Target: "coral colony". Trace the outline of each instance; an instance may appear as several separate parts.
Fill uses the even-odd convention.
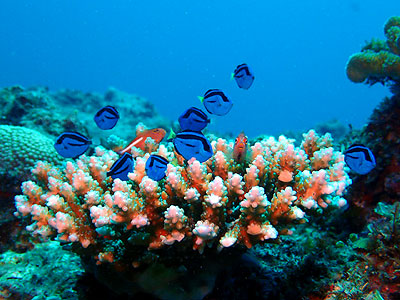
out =
[[[348,78],[355,83],[359,83],[367,81],[372,84],[378,82],[385,83],[389,81],[400,81],[400,17],[396,16],[390,18],[386,23],[384,27],[384,32],[387,40],[385,41],[374,39],[365,46],[363,47],[362,52],[354,54],[351,56],[347,64],[346,70]]]
[[[258,243],[277,239],[280,234],[291,234],[290,225],[306,221],[306,213],[311,210],[345,206],[347,201],[341,197],[351,182],[346,172],[343,154],[333,149],[330,135],[319,136],[312,130],[305,134],[300,148],[293,145],[294,140],[280,136],[278,140],[272,137],[264,139],[250,146],[246,161],[238,164],[232,157],[233,141],[218,138],[212,142],[213,154],[212,158],[203,163],[193,159],[186,161],[174,151],[172,143],[156,144],[150,137],[146,141],[146,149],[151,149],[153,153],[169,159],[165,178],[157,182],[146,176],[145,165],[151,153],[132,147],[132,153],[136,161],[133,173],[129,173],[129,181],[113,180],[105,175],[118,157],[117,153],[97,146],[94,156],[83,155],[75,161],[68,161],[63,169],[46,162],[38,162],[32,171],[36,179],[22,183],[23,194],[16,197],[17,215],[31,216],[33,222],[27,229],[46,239],[53,237],[80,245],[82,250],[96,259],[98,264],[107,263],[129,266],[140,266],[142,257],[131,257],[127,253],[141,253],[167,247],[177,247],[183,251],[194,249],[202,253],[209,247],[222,252],[224,248],[245,246],[249,248]],[[138,127],[138,135],[144,127]]]

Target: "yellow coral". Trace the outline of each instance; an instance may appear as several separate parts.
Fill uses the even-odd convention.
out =
[[[362,52],[354,54],[350,57],[346,67],[346,74],[350,80],[356,83],[360,83],[370,78],[383,81],[390,80],[400,81],[400,17],[392,17],[387,22],[384,29],[387,40],[386,42],[374,40],[365,47],[363,48]],[[383,43],[386,47],[381,47]]]
[[[384,29],[385,35],[387,38],[387,43],[391,51],[392,52],[398,55],[400,55],[400,18],[399,16],[395,16],[390,18],[385,25]]]
[[[347,64],[346,71],[348,78],[352,81],[356,83],[360,83],[365,81],[369,77],[382,78],[389,77],[395,80],[400,80],[400,57],[394,54],[385,51],[381,51],[377,53],[370,51],[365,52],[357,53],[351,56]]]

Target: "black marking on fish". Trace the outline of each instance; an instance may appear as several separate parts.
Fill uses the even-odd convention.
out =
[[[360,159],[360,157],[350,156],[352,155],[347,155],[348,158],[356,159]]]
[[[211,152],[211,150],[210,146],[207,142],[206,138],[202,135],[203,136],[199,136],[193,133],[192,134],[184,131],[185,132],[179,133],[177,134],[177,138],[179,138],[185,140],[197,140],[202,142],[203,147],[205,151],[210,152]],[[192,147],[196,147],[192,145],[185,143],[187,146]]]
[[[247,64],[240,64],[242,65],[238,65],[234,72],[234,76],[239,78],[243,77],[243,75],[237,76],[238,73],[243,70],[245,71],[246,75],[252,76],[252,75],[249,70],[249,68]]]
[[[372,159],[370,150],[368,148],[361,144],[355,144],[351,146],[350,146],[348,150],[346,152],[345,150],[345,155],[349,155],[348,154],[360,152],[364,154],[365,159],[370,162],[373,163],[373,159]],[[349,156],[349,157],[354,158],[354,157]]]
[[[132,155],[128,153],[125,152],[122,157],[117,160],[112,166],[110,170],[110,171],[107,172],[107,176],[117,175],[120,174],[128,169],[129,165],[120,170],[119,169],[125,164],[128,159],[131,159],[132,161]]]
[[[166,165],[168,164],[168,160],[165,158],[159,155],[152,155],[152,156],[154,160]]]
[[[119,114],[115,107],[111,106],[105,106],[97,112],[95,116],[98,117],[104,112],[106,112],[110,113],[113,117],[115,119],[119,118]],[[110,118],[106,116],[106,118],[113,119],[111,118]]]
[[[84,144],[91,144],[91,141],[87,138],[81,134],[76,132],[63,132],[59,137],[56,142],[57,144],[61,144],[67,138],[69,138],[75,140]]]
[[[158,162],[164,166],[157,166],[157,165],[154,167],[161,168],[162,168],[168,164],[168,160],[161,156],[157,155],[152,155],[149,157],[150,161],[149,166],[150,168],[153,167],[154,163],[157,162]]]
[[[207,91],[204,96],[204,100],[213,96],[220,96],[224,102],[230,102],[230,101],[222,91],[217,89],[211,89]],[[209,103],[213,103],[217,101],[208,101]]]
[[[81,146],[86,145],[91,143],[89,140],[89,143],[65,143],[69,146]]]
[[[205,121],[209,122],[209,120],[207,116],[204,112],[197,108],[193,107],[190,107],[182,117],[184,118],[188,118],[190,115],[192,113],[199,117]]]

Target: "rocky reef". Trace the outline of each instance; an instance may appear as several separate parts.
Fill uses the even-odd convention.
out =
[[[77,131],[83,134],[88,134],[88,130],[84,123],[80,121],[76,113],[72,111],[65,111],[64,107],[59,105],[55,100],[48,89],[44,87],[39,87],[25,88],[18,86],[4,88],[0,90],[0,101],[5,104],[0,107],[0,124],[19,126],[29,128],[37,131],[49,137],[55,137],[64,131]]]
[[[380,201],[391,203],[398,201],[400,194],[400,122],[398,117],[400,112],[400,93],[384,99],[373,112],[367,125],[360,131],[350,138],[351,141],[357,140],[370,148],[373,152],[377,161],[377,167],[367,176],[354,176],[351,191],[352,198],[363,207],[376,205]]]
[[[65,131],[76,131],[88,136],[98,137],[102,132],[98,130],[93,121],[94,114],[102,107],[108,105],[112,105],[116,106],[121,116],[121,118],[118,128],[123,129],[118,131],[118,136],[123,139],[130,140],[134,137],[134,131],[128,129],[135,128],[137,123],[142,122],[146,124],[150,127],[161,127],[170,128],[172,122],[161,116],[156,110],[153,104],[146,99],[136,95],[120,91],[114,88],[110,88],[102,95],[98,93],[87,93],[75,90],[67,90],[51,91],[47,88],[41,87],[24,88],[19,86],[15,86],[0,90],[0,101],[6,104],[0,108],[0,124],[21,126],[33,129],[51,137],[55,137]],[[105,138],[111,133],[108,132]]]
[[[57,136],[66,131],[78,132],[89,137],[93,137],[98,145],[105,144],[110,132],[105,133],[97,128],[93,121],[93,117],[97,110],[106,105],[116,105],[122,117],[117,129],[110,133],[118,132],[118,137],[127,140],[133,139],[135,135],[133,128],[140,122],[145,122],[149,126],[170,128],[172,123],[158,114],[153,104],[141,97],[123,92],[111,87],[104,95],[67,90],[51,91],[44,87],[25,88],[18,86],[0,89],[0,101],[5,104],[0,107],[0,132],[2,137],[0,144],[3,151],[0,157],[3,163],[0,167],[0,195],[6,191],[15,190],[29,175],[29,171],[37,160],[62,163],[63,159],[54,150],[53,144]]]
[[[234,155],[234,140],[208,133],[213,155],[203,164],[194,159],[187,161],[176,152],[171,142],[146,140],[146,147],[130,149],[136,166],[126,181],[114,180],[106,173],[119,156],[111,146],[121,140],[130,140],[144,129],[140,122],[149,127],[172,128],[173,124],[159,115],[148,100],[110,88],[104,95],[65,90],[52,92],[44,88],[11,87],[0,90],[0,98],[7,104],[0,109],[3,157],[2,183],[8,182],[17,187],[24,181],[19,195],[14,198],[9,188],[2,185],[0,200],[9,203],[15,198],[15,218],[3,211],[0,227],[3,254],[0,258],[0,296],[7,299],[22,297],[31,298],[43,294],[50,299],[97,299],[106,297],[110,299],[310,299],[314,300],[347,299],[398,299],[400,287],[399,243],[400,239],[399,199],[400,195],[400,97],[399,93],[400,67],[400,18],[392,17],[385,26],[386,41],[374,40],[349,59],[346,70],[350,81],[371,84],[379,82],[391,87],[394,96],[385,98],[375,110],[364,128],[349,133],[346,127],[334,120],[317,126],[319,133],[312,130],[299,137],[297,142],[284,136],[276,138],[264,136],[250,140],[245,160],[236,162]],[[98,145],[77,159],[62,159],[53,151],[52,142],[62,131],[77,131],[99,140]],[[365,175],[356,175],[345,166],[343,150],[352,143],[362,143],[370,149],[376,157],[377,167]],[[122,116],[118,125],[122,130],[104,132],[95,127],[92,115],[104,105],[115,105]],[[165,179],[153,181],[146,172],[146,163],[151,154],[160,155],[168,161]],[[329,132],[340,138],[347,136],[341,143],[334,143]],[[21,253],[6,252],[8,246]]]
[[[84,271],[79,258],[68,251],[62,249],[58,242],[47,242],[42,244],[38,244],[33,250],[23,253],[17,253],[10,251],[0,254],[0,299],[48,299],[57,300],[66,299],[70,300],[78,298],[78,293],[74,288],[77,283],[78,279]]]
[[[371,150],[376,159],[376,168],[366,175],[350,173],[353,182],[349,189],[348,197],[350,205],[348,212],[356,216],[359,222],[359,229],[348,236],[346,243],[352,247],[357,258],[354,263],[344,269],[340,277],[333,283],[324,299],[400,299],[400,267],[399,263],[400,253],[399,245],[400,235],[399,201],[400,197],[400,123],[398,118],[400,111],[400,96],[399,92],[400,68],[400,17],[392,17],[387,22],[384,29],[387,41],[373,40],[364,47],[361,52],[351,56],[347,65],[347,74],[350,80],[357,83],[363,82],[367,84],[381,83],[388,86],[393,93],[392,97],[387,97],[375,108],[366,125],[361,130],[354,130],[343,140],[343,144],[348,146],[354,143],[363,144]]]

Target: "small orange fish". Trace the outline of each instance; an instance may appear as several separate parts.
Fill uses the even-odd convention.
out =
[[[152,129],[146,130],[138,134],[135,139],[132,140],[125,148],[117,153],[122,154],[128,151],[133,147],[135,147],[139,148],[144,151],[145,149],[145,142],[148,137],[152,138],[156,143],[160,143],[163,138],[165,137],[166,133],[166,131],[162,128],[154,128],[156,129]]]
[[[242,162],[244,159],[246,155],[247,147],[247,143],[248,139],[243,132],[239,134],[235,141],[235,142],[233,150],[233,158],[238,162]]]

